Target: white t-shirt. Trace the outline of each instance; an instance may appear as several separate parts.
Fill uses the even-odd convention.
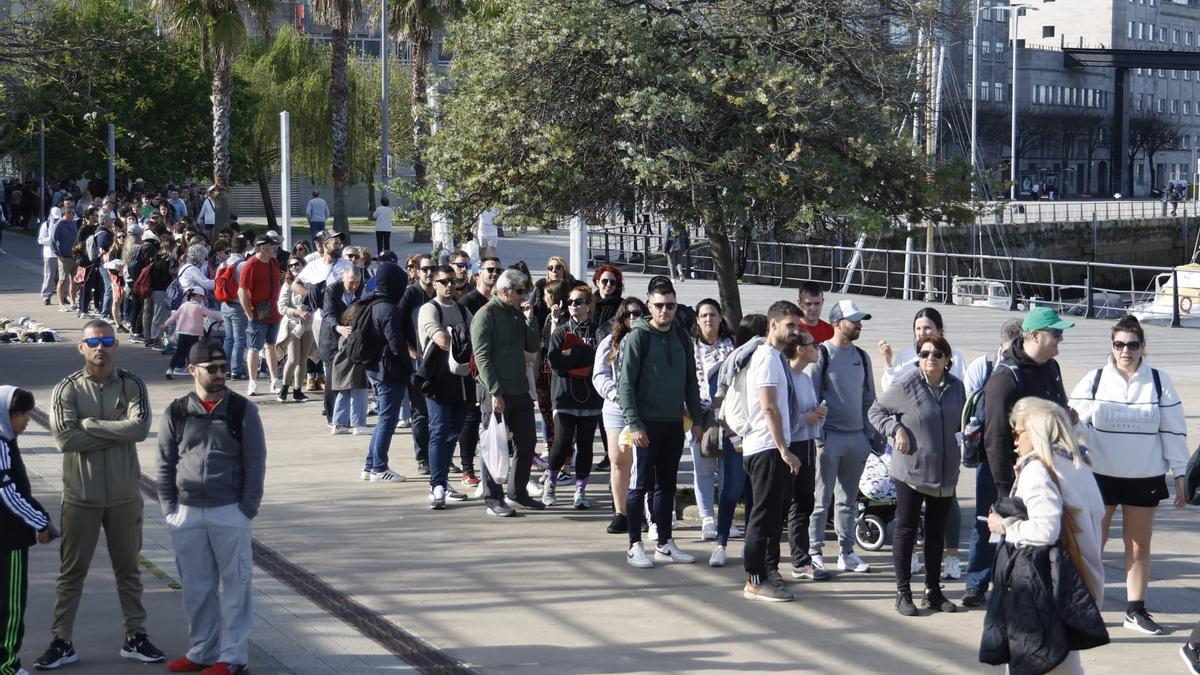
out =
[[[791,421],[788,416],[790,408],[788,397],[790,370],[785,363],[782,353],[769,345],[764,344],[756,349],[749,366],[746,383],[747,408],[751,431],[743,438],[743,455],[748,456],[777,448],[764,417],[759,401],[759,390],[765,388],[773,388],[776,408],[780,411],[784,441],[790,443]]]
[[[393,209],[388,206],[378,206],[375,212],[375,232],[393,232],[392,216]]]
[[[497,212],[489,209],[482,212],[479,217],[478,228],[478,237],[488,239],[496,239],[498,236],[498,228],[495,224],[495,219]]]

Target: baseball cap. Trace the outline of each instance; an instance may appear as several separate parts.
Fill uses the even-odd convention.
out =
[[[188,294],[194,295],[205,296],[206,294],[205,289],[200,286],[193,286],[188,289]]]
[[[861,310],[853,300],[840,300],[831,307],[829,314],[829,322],[832,324],[840,320],[857,321],[870,320],[872,315]]]
[[[1035,307],[1027,313],[1022,323],[1022,330],[1027,333],[1041,330],[1068,329],[1075,326],[1075,322],[1062,319],[1054,310],[1048,307]]]
[[[279,246],[279,241],[269,233],[260,236],[256,239],[254,244],[256,248],[263,245],[272,245]]]
[[[329,229],[325,229],[317,233],[316,240],[322,243],[327,240],[333,238],[343,238],[343,233],[334,231]]]
[[[201,341],[193,345],[188,352],[188,364],[193,365],[220,360],[228,360],[226,353],[221,343],[213,341]]]

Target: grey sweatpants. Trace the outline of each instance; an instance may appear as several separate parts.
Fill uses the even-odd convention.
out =
[[[176,562],[183,588],[183,604],[189,620],[190,647],[186,655],[192,662],[204,664],[225,663],[243,665],[248,664],[248,640],[253,621],[252,586],[251,522],[234,503],[226,506],[202,508],[181,505],[176,512],[166,517],[176,555]]]
[[[854,526],[858,486],[870,448],[867,440],[862,432],[846,433],[827,431],[824,446],[818,445],[817,468],[815,479],[815,503],[809,522],[809,538],[810,556],[822,553],[828,507],[831,497],[835,497],[835,514],[834,523],[839,545],[839,554],[844,555],[853,552]]]
[[[56,291],[58,280],[58,262],[56,258],[52,257],[43,259],[43,281],[41,289],[41,295],[44,301],[53,297]]]

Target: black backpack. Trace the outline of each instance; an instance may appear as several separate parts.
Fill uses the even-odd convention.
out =
[[[241,444],[242,441],[245,414],[249,402],[245,397],[230,391],[227,403],[226,418],[229,431],[233,438]],[[182,440],[183,428],[188,417],[200,417],[188,411],[188,396],[175,399],[168,408],[168,415],[171,420],[174,440],[177,446]]]
[[[369,298],[357,300],[356,304],[360,307],[351,324],[351,333],[347,338],[344,348],[351,362],[359,365],[368,366],[372,365],[379,361],[384,349],[384,340],[382,336],[378,335],[374,328],[371,309],[378,302],[385,302],[387,298],[377,295]]]
[[[979,388],[968,397],[964,405],[960,421],[961,434],[959,443],[962,465],[967,468],[975,468],[987,460],[983,440],[984,418],[984,396],[987,383],[994,374],[993,365],[1009,369],[1012,374],[1018,390],[1022,388],[1022,378],[1019,365],[1015,361],[1006,358],[995,364],[986,359],[985,377]]]

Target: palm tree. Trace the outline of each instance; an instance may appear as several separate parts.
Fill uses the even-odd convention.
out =
[[[243,17],[243,11],[254,17],[265,32],[268,28],[270,16],[278,4],[273,0],[151,0],[151,9],[166,19],[169,29],[175,32],[196,37],[200,42],[201,68],[211,74],[211,91],[213,135],[213,183],[224,188],[228,187],[231,168],[229,146],[233,59],[236,54],[248,41],[248,28]]]
[[[334,183],[334,230],[348,234],[348,225],[345,203],[346,184],[349,168],[347,159],[349,112],[349,95],[347,61],[349,47],[347,37],[362,9],[361,0],[314,0],[313,8],[316,19],[329,26],[331,31],[332,63],[330,98],[332,113],[331,127],[332,131],[332,175]]]
[[[407,40],[411,48],[410,97],[414,142],[413,165],[415,186],[420,189],[426,185],[426,167],[421,154],[421,147],[429,132],[425,119],[425,109],[427,105],[426,82],[426,71],[433,41],[433,32],[445,25],[446,20],[462,15],[468,9],[464,0],[389,0],[388,13],[389,29],[396,34],[398,40]],[[430,242],[430,231],[419,226],[414,228],[413,241]]]

